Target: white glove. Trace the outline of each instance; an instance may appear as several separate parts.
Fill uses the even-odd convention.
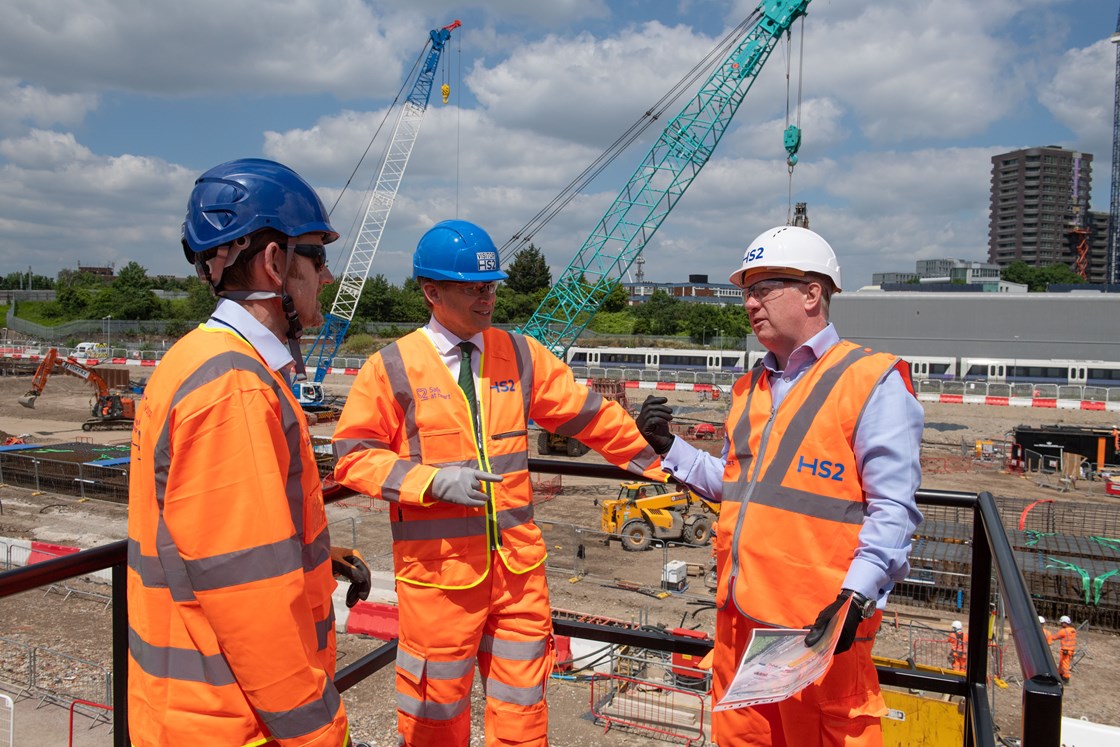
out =
[[[482,489],[482,482],[502,482],[503,476],[471,468],[459,467],[448,467],[437,470],[430,487],[431,495],[439,500],[471,507],[481,507],[487,503],[488,497]]]

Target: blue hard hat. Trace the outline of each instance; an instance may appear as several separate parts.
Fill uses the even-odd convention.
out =
[[[290,237],[317,232],[322,233],[324,244],[340,238],[331,226],[323,204],[311,186],[293,170],[279,163],[265,159],[247,158],[227,162],[212,168],[197,179],[191,194],[182,233],[184,253],[191,264],[197,260],[195,255],[226,244],[265,228],[272,228]]]
[[[439,280],[458,282],[487,282],[507,279],[508,275],[501,271],[499,253],[488,233],[476,224],[462,220],[445,220],[435,225],[422,236],[413,255],[414,278],[424,277]]]

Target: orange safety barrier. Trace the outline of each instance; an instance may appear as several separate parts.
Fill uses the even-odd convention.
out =
[[[558,474],[551,478],[545,479],[540,474],[531,475],[531,479],[533,494],[533,502],[536,503],[550,500],[557,495],[562,492],[562,476]]]
[[[910,659],[916,664],[940,668],[948,672],[954,671],[952,665],[952,646],[946,633],[946,638],[928,639],[915,639],[911,645]],[[989,676],[1002,677],[1003,669],[1003,649],[994,641],[988,641],[988,648]]]
[[[670,687],[619,675],[597,675],[591,679],[591,711],[593,716],[604,723],[604,732],[614,725],[647,731],[671,739],[680,740],[688,745],[705,742],[704,723],[706,709],[704,695],[692,690]]]

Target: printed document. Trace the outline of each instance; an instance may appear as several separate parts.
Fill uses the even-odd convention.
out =
[[[849,598],[830,622],[823,635],[811,648],[805,645],[807,629],[755,629],[735,675],[723,697],[712,709],[718,711],[780,701],[792,696],[821,677],[827,670],[832,659],[834,650],[850,605]]]

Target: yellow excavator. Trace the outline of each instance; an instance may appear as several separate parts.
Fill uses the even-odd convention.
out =
[[[687,489],[676,489],[666,484],[651,482],[623,482],[618,497],[601,502],[601,530],[610,535],[617,535],[625,551],[640,551],[648,549],[654,539],[681,542],[693,545],[708,545],[711,541],[714,522],[719,513],[720,504],[702,497]]]
[[[82,379],[96,388],[97,396],[91,407],[91,417],[82,424],[83,430],[131,428],[135,414],[135,401],[130,397],[111,390],[103,378],[94,370],[76,361],[59,356],[57,348],[51,348],[43,358],[33,377],[31,389],[17,401],[25,407],[34,408],[36,399],[42,395],[48,379],[57,369]]]

